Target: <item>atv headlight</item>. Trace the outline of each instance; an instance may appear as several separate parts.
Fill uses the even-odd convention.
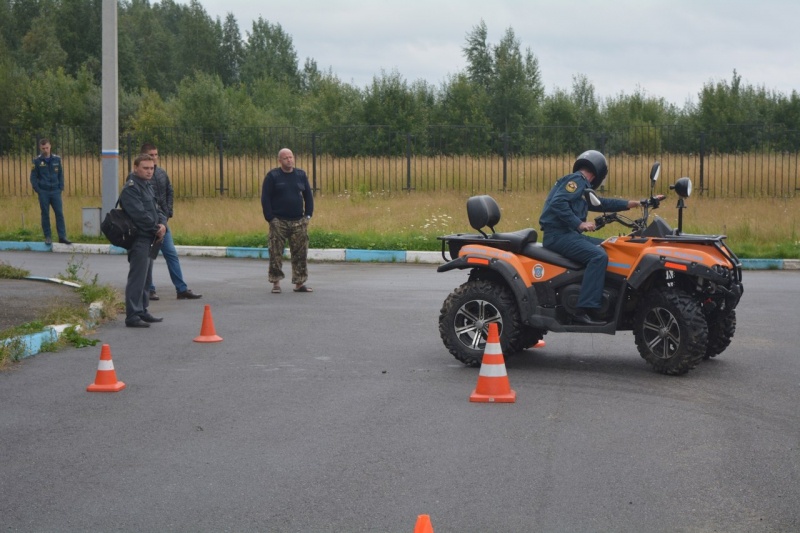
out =
[[[692,189],[692,183],[690,177],[682,177],[673,185],[670,188],[674,190],[682,198],[687,198],[691,195]]]

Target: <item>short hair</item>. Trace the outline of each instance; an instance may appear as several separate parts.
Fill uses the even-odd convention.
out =
[[[144,153],[138,155],[134,161],[134,166],[138,167],[142,161],[154,161],[153,157],[148,154]]]
[[[43,146],[46,144],[51,144],[51,143],[49,139],[50,138],[44,137],[40,139],[38,144],[39,146]]]
[[[152,143],[147,142],[147,143],[142,144],[140,151],[142,153],[146,153],[152,150],[157,150],[157,147]]]

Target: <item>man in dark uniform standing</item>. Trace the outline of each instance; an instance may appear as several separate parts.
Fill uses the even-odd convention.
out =
[[[573,166],[573,172],[559,179],[548,195],[539,222],[544,233],[543,246],[586,266],[578,302],[578,310],[573,318],[573,322],[586,325],[600,325],[605,323],[594,319],[588,314],[601,306],[605,274],[608,263],[608,255],[601,245],[602,239],[583,235],[584,231],[594,231],[596,227],[593,221],[586,221],[588,211],[616,212],[631,209],[641,204],[638,200],[600,199],[600,205],[596,207],[589,204],[585,196],[587,189],[598,189],[608,174],[608,163],[601,152],[590,150],[579,155]]]
[[[125,323],[127,327],[146,328],[150,323],[161,322],[164,318],[157,318],[149,313],[149,290],[152,280],[153,259],[166,232],[166,217],[158,208],[150,182],[153,176],[155,165],[152,156],[142,153],[134,160],[134,170],[129,176],[119,198],[120,206],[132,219],[138,230],[138,235],[128,253],[129,271],[125,293],[126,315]]]
[[[38,196],[41,212],[41,223],[46,245],[52,244],[50,217],[50,207],[52,206],[55,216],[57,233],[59,242],[63,244],[73,244],[66,238],[66,230],[63,212],[62,195],[64,188],[64,177],[62,161],[59,156],[51,153],[51,144],[48,138],[42,138],[39,142],[40,155],[33,160],[33,165],[30,176],[30,181],[34,190]]]
[[[261,199],[263,214],[269,225],[269,265],[268,278],[272,285],[272,293],[281,293],[280,280],[285,277],[282,268],[282,259],[285,242],[288,238],[292,265],[292,282],[295,286],[293,292],[309,293],[313,290],[305,285],[308,275],[307,267],[308,237],[308,224],[314,209],[313,194],[306,174],[303,170],[295,168],[293,152],[285,147],[278,154],[280,166],[267,173],[263,182]]]

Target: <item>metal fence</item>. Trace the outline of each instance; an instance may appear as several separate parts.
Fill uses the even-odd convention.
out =
[[[625,196],[646,193],[648,171],[654,160],[662,161],[662,189],[679,177],[691,176],[697,192],[712,197],[795,197],[800,189],[800,132],[765,125],[751,126],[735,125],[708,132],[674,126],[639,126],[614,131],[586,132],[574,127],[541,127],[512,132],[499,132],[477,127],[431,126],[412,132],[401,132],[380,126],[348,126],[321,132],[305,132],[292,128],[259,128],[221,133],[160,128],[146,133],[124,134],[120,139],[120,185],[125,179],[142,142],[154,142],[159,148],[162,164],[169,174],[178,197],[258,197],[264,174],[277,165],[277,152],[285,146],[294,150],[297,166],[306,170],[317,194],[413,191],[458,191],[473,194],[498,192],[547,192],[555,179],[569,172],[575,156],[588,147],[603,151],[609,158],[610,178],[606,183],[611,194]],[[66,128],[43,132],[23,132],[0,127],[0,195],[23,196],[33,194],[29,182],[30,164],[40,137],[47,136],[64,162],[67,196],[101,197],[101,171],[99,135]]]

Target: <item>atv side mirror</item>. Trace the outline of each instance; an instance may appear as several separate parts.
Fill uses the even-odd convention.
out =
[[[660,169],[661,167],[660,162],[655,162],[652,167],[651,169],[650,176],[651,182],[655,183],[658,179],[660,175]]]
[[[692,183],[690,177],[683,177],[676,181],[674,185],[670,186],[670,189],[674,190],[679,197],[684,198],[689,198],[691,194],[692,190]]]
[[[600,200],[593,190],[587,190],[585,194],[586,194],[587,200],[593,207],[598,207],[602,204]]]

